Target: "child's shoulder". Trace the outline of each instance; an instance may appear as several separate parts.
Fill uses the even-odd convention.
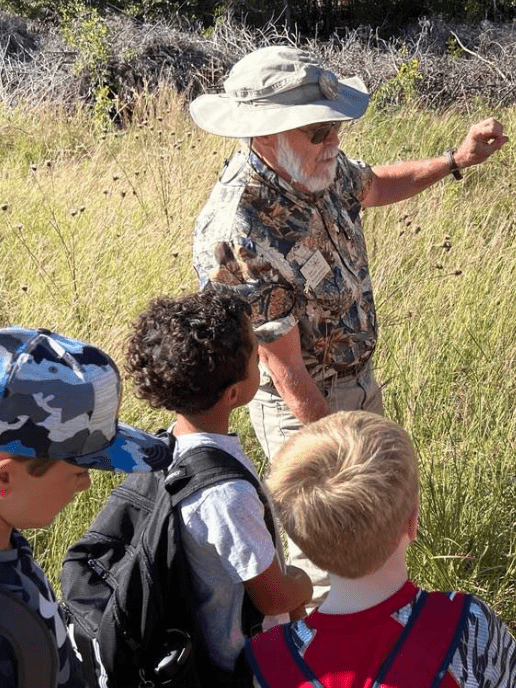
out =
[[[0,587],[23,600],[28,596],[33,604],[44,599],[54,602],[55,596],[47,577],[44,571],[34,558],[32,550],[26,539],[19,531],[13,530],[11,536],[12,549],[0,551]]]
[[[189,450],[201,447],[215,447],[228,453],[244,467],[245,471],[242,477],[233,477],[198,490],[181,502],[181,512],[183,520],[189,526],[207,527],[238,530],[244,537],[246,532],[254,531],[257,538],[259,530],[265,528],[265,510],[270,509],[267,498],[262,489],[261,482],[255,467],[243,451],[236,435],[209,435],[205,433],[194,433],[190,435],[181,435],[178,439],[174,455],[176,460],[183,458]],[[250,473],[254,480],[248,480],[245,476],[246,472]]]
[[[473,637],[485,643],[497,638],[497,642],[505,642],[509,644],[513,647],[514,660],[516,663],[516,642],[513,636],[509,630],[498,615],[490,605],[475,596],[472,596],[470,605],[468,618],[469,624],[473,630]]]
[[[189,452],[212,448],[220,450],[234,458],[242,466],[260,483],[262,483],[255,466],[249,457],[245,454],[237,434],[221,434],[197,432],[178,436],[175,438],[174,455],[174,461],[182,460]]]

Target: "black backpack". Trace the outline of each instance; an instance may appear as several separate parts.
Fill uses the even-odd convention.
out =
[[[214,447],[196,447],[186,453],[166,472],[129,475],[123,483],[113,490],[106,504],[83,537],[67,551],[61,575],[62,595],[69,628],[81,654],[86,679],[89,685],[104,688],[176,688],[203,688],[207,686],[247,686],[250,680],[244,661],[237,663],[238,669],[233,673],[225,672],[211,662],[195,618],[195,602],[188,567],[180,541],[178,504],[199,489],[230,479],[244,479],[252,483],[264,505],[266,523],[274,540],[274,529],[270,507],[257,479],[233,456]],[[260,630],[263,618],[245,594],[242,616],[242,630],[248,638]],[[175,439],[167,433],[161,433],[161,437],[171,445]]]

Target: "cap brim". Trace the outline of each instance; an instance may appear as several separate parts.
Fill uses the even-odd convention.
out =
[[[72,463],[85,467],[103,470],[118,471],[128,473],[154,471],[167,468],[172,461],[173,456],[167,444],[156,436],[133,427],[119,422],[118,427],[118,432],[111,444],[100,452],[96,452],[87,456],[73,457],[67,460]]]
[[[352,120],[361,117],[367,108],[369,101],[369,95],[363,82],[359,78],[355,77],[339,83],[339,94],[336,100],[323,99],[306,104],[283,104],[258,102],[238,102],[226,94],[201,95],[190,104],[190,112],[195,124],[211,133],[226,137],[239,138],[260,136],[274,134],[319,122]]]
[[[154,435],[125,424],[118,422],[117,427],[117,433],[110,444],[101,449],[86,455],[50,456],[49,459],[66,461],[75,465],[87,468],[128,473],[137,472],[149,472],[167,468],[174,458],[171,451],[165,442]],[[24,446],[18,439],[1,445],[0,450],[9,453],[30,458],[36,458],[35,448]]]

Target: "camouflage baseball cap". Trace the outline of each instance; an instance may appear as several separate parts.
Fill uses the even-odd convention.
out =
[[[121,393],[121,382],[117,367],[109,356],[94,346],[56,334],[44,329],[34,330],[10,327],[0,329],[0,451],[22,456],[64,460],[82,467],[129,472],[158,470],[167,467],[173,460],[168,446],[157,437],[117,421]]]

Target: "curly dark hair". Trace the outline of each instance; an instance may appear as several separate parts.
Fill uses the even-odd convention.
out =
[[[133,324],[133,331],[128,340],[126,370],[135,382],[137,396],[149,402],[151,406],[185,414],[193,414],[210,409],[217,403],[230,385],[245,379],[253,346],[250,323],[251,308],[247,302],[232,290],[209,290],[175,299],[163,296],[154,298]]]

